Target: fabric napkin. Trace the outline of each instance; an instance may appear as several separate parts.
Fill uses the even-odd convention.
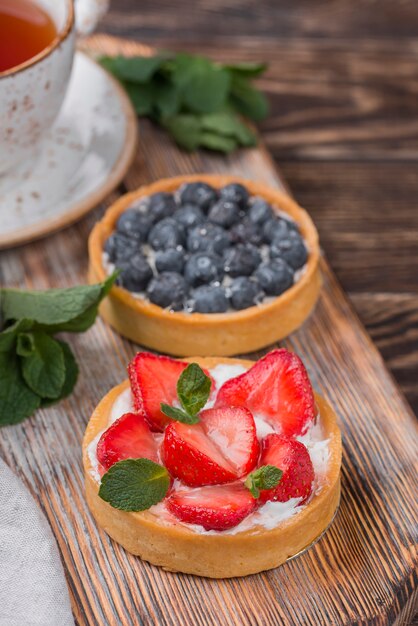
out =
[[[30,493],[4,462],[0,460],[0,626],[74,626],[67,585],[56,541],[46,519]]]

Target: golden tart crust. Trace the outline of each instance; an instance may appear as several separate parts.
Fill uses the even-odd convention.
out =
[[[107,426],[112,405],[121,392],[130,386],[127,380],[114,388],[104,397],[95,410],[88,424],[83,441],[83,458],[88,506],[100,527],[128,551],[155,565],[161,566],[167,570],[193,574],[213,578],[225,578],[249,575],[277,567],[309,546],[322,535],[332,521],[339,504],[340,494],[341,438],[334,411],[322,397],[315,395],[325,436],[329,441],[329,458],[326,478],[322,488],[300,512],[270,530],[260,526],[234,534],[200,534],[181,524],[164,525],[160,523],[158,517],[148,511],[135,513],[121,511],[113,508],[98,496],[99,487],[91,473],[92,468],[88,453],[88,445]],[[255,362],[237,359],[195,357],[186,361],[196,362],[203,368],[211,369],[220,364],[239,364],[249,369]]]
[[[213,314],[170,312],[142,299],[134,297],[129,291],[117,286],[112,287],[109,296],[100,304],[100,314],[120,334],[140,344],[161,352],[179,356],[190,356],[194,354],[227,356],[254,351],[271,344],[288,335],[301,325],[311,312],[319,295],[320,285],[319,261],[320,253],[317,231],[308,213],[286,194],[265,185],[234,176],[206,175],[201,174],[164,179],[121,197],[94,227],[89,238],[89,281],[93,283],[105,280],[107,273],[102,260],[104,243],[114,229],[118,217],[137,199],[159,192],[174,192],[184,183],[201,181],[218,188],[233,182],[244,184],[252,196],[260,196],[273,205],[279,207],[298,223],[301,232],[308,246],[309,256],[304,273],[292,287],[271,301],[244,310]]]

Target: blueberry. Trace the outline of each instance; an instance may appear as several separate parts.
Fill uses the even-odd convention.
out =
[[[252,274],[260,264],[262,260],[259,250],[251,244],[245,244],[239,243],[234,247],[227,250],[224,256],[224,268],[226,273],[233,277],[242,276],[248,276]]]
[[[183,246],[185,243],[185,237],[184,228],[173,218],[168,217],[161,220],[161,221],[154,225],[149,234],[148,239],[148,243],[156,250],[171,248],[175,248],[178,246]]]
[[[149,215],[142,213],[135,209],[131,208],[122,213],[116,224],[116,228],[118,232],[125,235],[136,239],[143,242],[145,242],[152,225],[152,221]]]
[[[153,274],[150,265],[141,253],[135,253],[129,260],[119,266],[122,270],[117,280],[120,285],[132,292],[141,292],[146,288]]]
[[[196,205],[192,204],[186,204],[177,210],[173,217],[183,226],[187,229],[191,228],[200,224],[205,221],[205,217],[201,208]]]
[[[228,228],[240,220],[240,210],[238,204],[224,199],[220,199],[212,206],[208,214],[209,221],[218,225],[224,228]]]
[[[228,300],[226,296],[224,288],[220,286],[208,285],[204,285],[199,287],[192,292],[192,299],[190,303],[193,311],[203,313],[221,313],[227,311],[228,307]]]
[[[262,232],[257,224],[252,223],[246,216],[243,220],[232,226],[229,232],[232,243],[245,243],[247,242],[259,246],[263,241],[263,236]]]
[[[238,183],[232,183],[222,188],[220,191],[221,198],[235,203],[242,209],[246,209],[249,198],[249,194],[246,188],[242,185]]]
[[[207,222],[203,224],[193,228],[189,231],[187,239],[187,247],[190,252],[212,252],[220,255],[230,244],[230,239],[228,233],[218,225]]]
[[[237,310],[245,309],[261,302],[264,296],[264,294],[257,280],[253,278],[244,277],[240,277],[233,280],[230,287],[230,300],[233,308]]]
[[[218,194],[216,190],[208,184],[201,182],[195,182],[189,183],[181,187],[180,192],[180,202],[184,205],[190,203],[198,206],[202,211],[207,212],[210,207],[218,198]]]
[[[177,205],[173,194],[164,192],[160,192],[150,196],[149,200],[148,209],[148,214],[151,218],[154,223],[155,223],[167,217],[171,217],[177,207]]]
[[[127,260],[139,251],[139,244],[136,240],[116,232],[111,234],[109,238],[105,241],[104,250],[108,255],[110,261],[116,264]]]
[[[258,267],[255,273],[255,277],[258,281],[264,291],[269,295],[278,296],[292,286],[293,282],[293,272],[289,265],[282,259],[278,258],[266,263],[264,263]]]
[[[290,232],[289,223],[288,221],[280,217],[275,217],[270,219],[265,222],[262,229],[263,231],[264,240],[269,243],[276,239],[286,238]]]
[[[185,261],[185,257],[183,249],[169,248],[170,249],[158,251],[155,256],[155,264],[156,268],[160,273],[165,272],[176,272],[181,274],[183,272]]]
[[[306,247],[301,236],[296,231],[292,230],[288,234],[287,238],[277,239],[275,238],[272,243],[270,249],[270,256],[273,258],[279,257],[283,259],[295,270],[301,268],[306,263],[308,255]]]
[[[222,260],[216,255],[204,252],[192,254],[187,261],[184,270],[184,275],[187,282],[194,287],[216,281],[222,280],[223,276]]]
[[[269,203],[267,203],[264,199],[260,198],[255,198],[252,203],[249,210],[248,215],[249,219],[252,223],[260,225],[264,224],[267,220],[272,218],[274,215],[273,211]]]
[[[187,287],[184,278],[179,274],[175,272],[164,272],[151,280],[148,286],[147,295],[151,302],[163,308],[170,308],[174,310],[181,310],[187,294]]]

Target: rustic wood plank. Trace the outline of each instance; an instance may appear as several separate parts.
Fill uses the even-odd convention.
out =
[[[323,624],[403,624],[410,619],[417,594],[416,565],[416,474],[413,470],[416,459],[416,430],[412,415],[325,261],[323,261],[324,288],[318,307],[306,324],[285,343],[302,355],[316,388],[331,400],[340,417],[344,445],[342,502],[336,520],[327,534],[311,550],[277,570],[244,579],[216,581],[166,573],[125,553],[95,526],[84,501],[80,447],[83,430],[95,405],[108,389],[125,377],[125,366],[137,347],[115,335],[101,320],[85,335],[69,338],[82,368],[76,393],[56,407],[39,411],[36,416],[20,425],[3,429],[0,446],[3,457],[18,472],[47,514],[61,549],[78,624],[214,625]],[[94,221],[101,215],[103,207],[70,229],[19,250],[1,252],[0,261],[6,284],[37,287],[62,286],[86,280],[86,239]],[[176,150],[163,134],[145,122],[141,126],[141,146],[135,166],[125,180],[127,189],[161,176],[195,171],[234,172],[279,186],[283,184],[266,152],[254,149],[223,159],[201,153],[189,156]],[[138,50],[133,44],[119,44],[105,37],[91,40],[91,47],[109,52]]]

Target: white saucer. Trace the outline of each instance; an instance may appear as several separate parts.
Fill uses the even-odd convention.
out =
[[[35,157],[12,172],[0,177],[0,249],[29,241],[66,226],[78,219],[96,206],[120,183],[131,163],[135,152],[137,136],[137,118],[128,97],[115,79],[95,62],[82,52],[77,52],[74,61],[74,68],[63,107],[55,123],[39,148]]]

